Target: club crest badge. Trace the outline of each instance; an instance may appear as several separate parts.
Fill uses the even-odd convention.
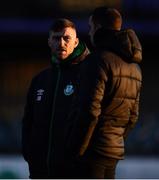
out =
[[[68,86],[67,84],[64,90],[64,94],[67,96],[71,95],[72,93],[73,95],[74,89],[74,88],[72,84],[68,84]]]
[[[44,90],[43,89],[39,89],[38,91],[37,89],[37,94],[36,101],[41,101],[42,97],[44,93]]]

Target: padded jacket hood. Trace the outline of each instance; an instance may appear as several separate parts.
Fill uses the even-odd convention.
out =
[[[132,29],[128,29],[120,31],[115,31],[102,28],[96,31],[94,38],[94,41],[96,45],[97,49],[106,50],[106,49],[114,52],[121,56],[126,62],[132,63],[140,63],[142,60],[142,48],[140,43],[135,33]]]

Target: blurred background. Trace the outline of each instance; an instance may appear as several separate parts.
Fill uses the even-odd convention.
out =
[[[28,167],[21,155],[21,123],[27,91],[32,77],[43,69],[50,65],[50,52],[47,43],[49,27],[54,20],[59,17],[64,17],[69,18],[74,21],[77,27],[79,37],[84,40],[89,48],[90,44],[88,35],[88,18],[91,11],[95,8],[101,5],[105,5],[117,7],[121,11],[124,21],[123,28],[133,28],[136,32],[140,40],[143,47],[143,61],[141,64],[143,75],[143,87],[141,97],[139,121],[135,128],[130,135],[126,143],[126,159],[120,162],[117,169],[117,178],[159,178],[159,108],[158,104],[159,100],[159,71],[158,66],[159,62],[159,1],[157,0],[44,0],[16,0],[12,1],[6,0],[1,2],[0,9],[0,97],[0,178],[28,178]]]

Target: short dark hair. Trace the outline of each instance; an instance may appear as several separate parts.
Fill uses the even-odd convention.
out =
[[[121,26],[122,22],[122,18],[120,13],[117,9],[104,6],[100,7],[99,7],[94,10],[91,15],[92,16],[92,20],[95,25],[98,24],[100,24],[102,27],[115,29],[117,22],[117,21],[121,24],[118,26]]]
[[[63,18],[60,18],[58,19],[54,22],[53,23],[50,28],[50,30],[56,32],[60,31],[65,28],[68,27],[70,27],[76,30],[75,24],[71,21],[71,20]]]

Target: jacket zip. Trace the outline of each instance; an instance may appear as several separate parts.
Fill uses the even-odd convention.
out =
[[[48,174],[49,176],[51,171],[50,166],[50,160],[52,148],[52,135],[53,123],[55,112],[55,107],[57,95],[59,85],[61,74],[61,70],[59,65],[57,65],[58,71],[58,73],[56,85],[54,95],[52,106],[52,111],[50,124],[49,135],[49,142],[48,151],[47,162],[48,170]]]

